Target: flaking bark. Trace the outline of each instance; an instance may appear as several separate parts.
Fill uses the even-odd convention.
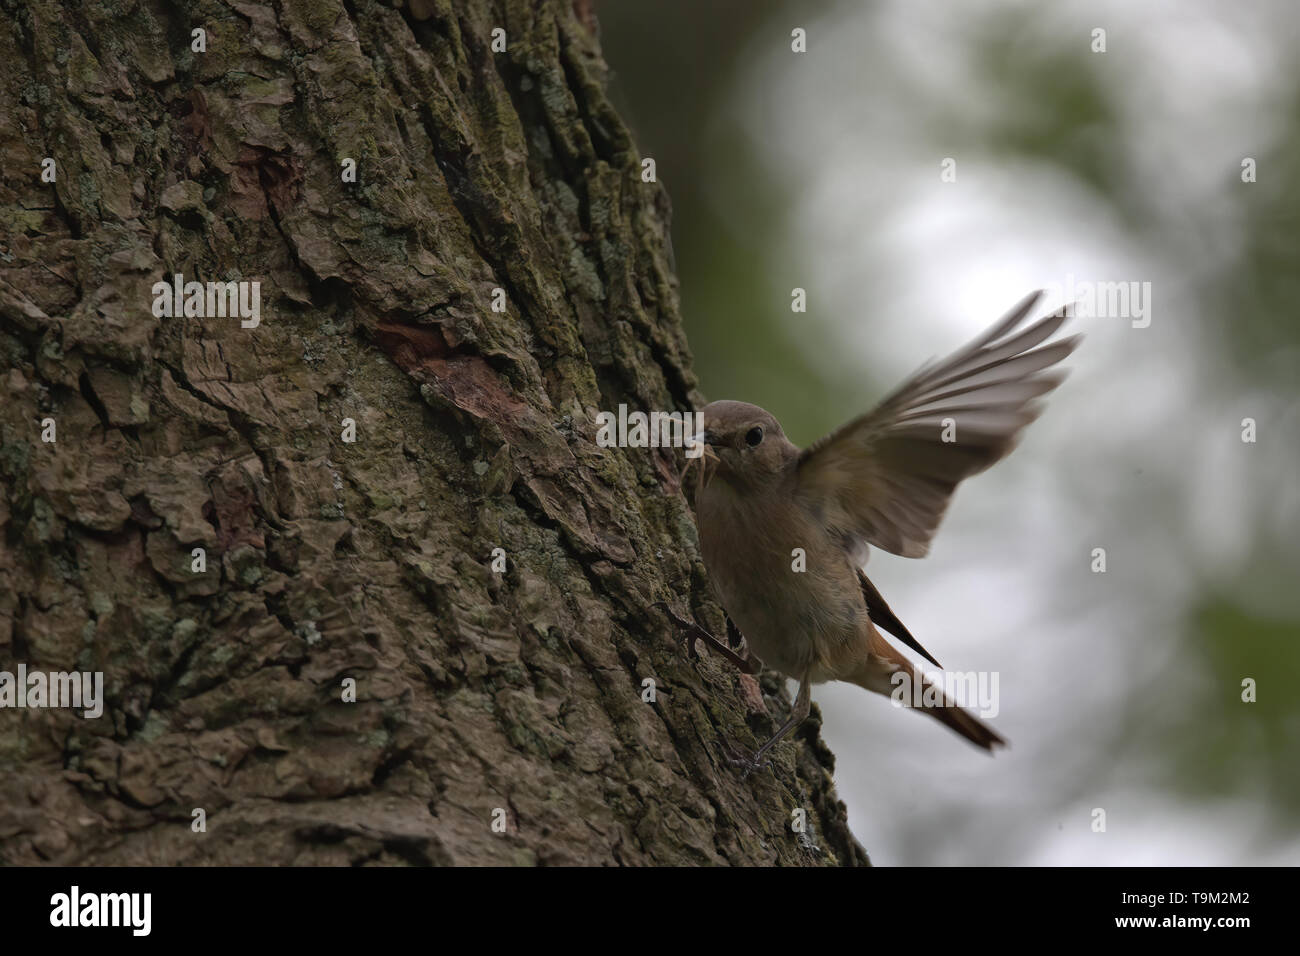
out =
[[[789,697],[768,674],[766,702],[720,659],[685,660],[655,600],[666,600],[722,634],[679,483],[680,452],[597,448],[593,415],[603,408],[688,409],[699,401],[678,309],[664,190],[641,181],[640,155],[608,100],[589,3],[281,0],[276,3],[0,2],[0,377],[0,669],[103,670],[107,708],[98,721],[59,709],[0,711],[0,860],[9,863],[825,864],[866,862],[835,797],[815,721],[777,752],[773,769],[744,780],[724,763],[720,737],[755,744],[788,709]],[[154,318],[150,286],[177,272],[189,280],[260,280],[262,324],[249,330],[230,318]],[[207,574],[189,571],[194,547],[207,549]],[[57,182],[40,182],[42,158],[56,159]],[[57,421],[57,444],[40,441],[43,418]],[[341,182],[343,159],[356,159],[357,183]],[[357,679],[357,703],[340,699],[345,677]],[[191,51],[192,29],[205,29],[207,52]],[[507,572],[491,571],[492,549],[505,549]],[[205,809],[207,833],[192,832],[193,809]],[[506,313],[490,311],[493,289],[505,290]],[[341,441],[344,418],[356,420],[357,442]],[[794,810],[806,811],[807,834],[791,832]],[[506,30],[506,53],[489,48],[496,27]],[[643,679],[655,679],[657,702],[642,701]],[[508,832],[490,827],[500,807]]]

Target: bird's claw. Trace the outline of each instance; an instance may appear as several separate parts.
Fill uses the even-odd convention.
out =
[[[738,668],[742,673],[755,674],[761,669],[761,663],[756,658],[742,657],[694,621],[681,618],[663,601],[653,602],[652,607],[661,608],[680,633],[679,641],[685,647],[688,658],[696,660],[699,656],[697,645],[701,639],[715,652]]]
[[[742,771],[741,776],[742,780],[748,779],[753,773],[772,767],[771,760],[761,755],[749,751],[745,748],[732,742],[729,746],[730,752],[725,755],[726,762],[731,766]]]
[[[666,602],[660,601],[651,605],[652,608],[661,608],[679,632],[678,641],[689,659],[698,659],[699,655],[697,644],[699,640],[699,626],[692,621],[688,621],[676,615]]]

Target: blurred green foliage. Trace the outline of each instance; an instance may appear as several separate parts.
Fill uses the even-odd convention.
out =
[[[1196,715],[1171,736],[1178,746],[1174,755],[1175,781],[1188,789],[1251,798],[1265,795],[1269,802],[1284,805],[1292,813],[1300,813],[1300,712],[1293,680],[1300,671],[1300,622],[1264,616],[1227,598],[1216,598],[1191,611],[1195,623],[1190,650],[1201,652],[1213,673],[1238,675],[1255,681],[1256,702],[1243,707],[1241,683],[1218,682],[1190,699],[1184,713]]]

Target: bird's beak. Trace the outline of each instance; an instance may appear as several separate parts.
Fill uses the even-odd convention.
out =
[[[703,439],[705,443],[705,454],[706,460],[716,462],[720,460],[719,456],[714,450],[712,446],[719,444],[717,440],[717,434],[706,429],[703,433]]]
[[[716,462],[718,458],[711,445],[715,444],[714,435],[705,428],[687,437],[684,443],[686,450],[687,458],[699,458],[702,454],[706,462],[711,461]]]
[[[712,442],[713,436],[707,429],[701,429],[695,433],[686,436],[683,442],[687,458],[693,459],[704,455],[707,459],[716,459],[716,455],[709,446]]]

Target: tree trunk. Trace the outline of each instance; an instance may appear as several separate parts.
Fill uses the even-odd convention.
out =
[[[642,181],[641,157],[608,100],[590,0],[473,0],[78,3],[0,0],[9,28],[0,31],[0,375],[4,378],[0,480],[0,670],[103,672],[103,716],[65,708],[0,710],[0,859],[8,863],[864,864],[835,795],[815,720],[777,750],[773,768],[744,780],[724,761],[724,738],[754,746],[788,712],[789,696],[770,674],[763,694],[718,657],[686,658],[656,600],[721,631],[679,477],[680,451],[596,447],[594,417],[600,409],[688,409],[699,403],[679,314],[663,188]],[[154,283],[259,281],[260,320],[166,312]]]

